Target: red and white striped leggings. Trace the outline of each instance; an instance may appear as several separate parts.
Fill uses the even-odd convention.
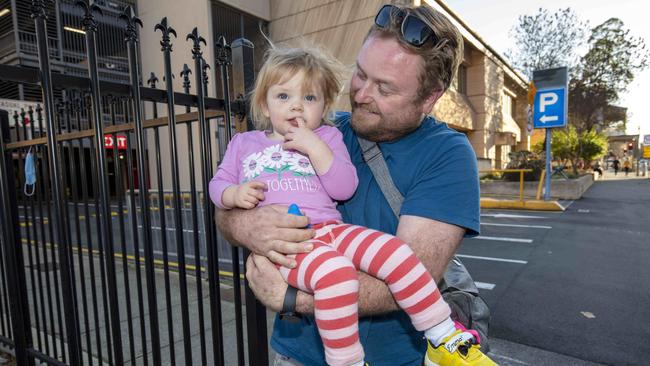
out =
[[[444,301],[432,277],[407,244],[396,237],[385,233],[359,226],[330,221],[314,226],[317,235],[310,241],[315,248],[309,253],[295,255],[297,265],[293,270],[280,266],[280,271],[287,282],[303,291],[314,294],[314,313],[318,329],[324,345],[326,360],[329,365],[338,366],[350,365],[363,359],[364,353],[359,340],[358,325],[358,291],[359,287],[357,269],[384,281],[388,286],[398,304],[410,317],[415,328],[421,331],[426,330],[440,323],[450,315],[450,308]]]

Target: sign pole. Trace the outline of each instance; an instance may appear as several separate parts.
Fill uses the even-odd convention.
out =
[[[551,128],[566,127],[567,123],[568,99],[568,70],[566,66],[552,69],[538,70],[533,71],[534,98],[533,109],[533,128],[544,128],[546,131],[545,152],[546,150],[546,164],[545,187],[544,200],[549,201],[551,197],[551,178],[553,174],[551,160],[551,141],[552,139]],[[531,93],[531,87],[528,92]]]
[[[545,182],[545,186],[544,201],[550,201],[551,183],[551,176],[553,175],[551,170],[552,166],[551,161],[552,158],[551,153],[551,144],[552,134],[550,128],[546,128],[545,150],[546,154],[546,169]]]

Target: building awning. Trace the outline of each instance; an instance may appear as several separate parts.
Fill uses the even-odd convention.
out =
[[[495,145],[516,145],[517,141],[516,134],[511,132],[496,132],[495,135]]]
[[[521,141],[522,133],[520,126],[517,123],[511,116],[507,115],[503,118],[500,131],[495,132],[496,138],[495,145],[516,145],[517,141]]]

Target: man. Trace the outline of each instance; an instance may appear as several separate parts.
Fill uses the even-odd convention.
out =
[[[448,263],[465,235],[477,235],[479,230],[479,194],[476,158],[465,136],[452,130],[428,116],[436,102],[449,86],[462,59],[464,42],[458,31],[444,16],[427,6],[404,8],[386,4],[379,12],[358,54],[356,69],[350,84],[351,114],[341,114],[336,120],[359,176],[359,186],[354,196],[338,206],[345,222],[360,225],[394,234],[408,243],[436,280],[440,280]],[[235,210],[218,212],[217,223],[230,242],[245,246],[254,253],[247,261],[247,278],[258,299],[273,311],[280,312],[284,305],[288,287],[273,263],[288,266],[296,265],[288,255],[310,251],[302,242],[313,237],[313,230],[301,229],[308,225],[308,218],[286,214],[286,207],[268,206],[247,211]],[[413,328],[407,315],[399,310],[385,283],[360,272],[359,283],[360,336],[369,365],[421,365],[428,343]],[[271,345],[279,355],[275,365],[324,365],[323,348],[312,317],[314,300],[310,294],[298,292],[295,301],[295,312],[305,315],[297,322],[276,319]],[[405,198],[398,220],[393,213],[362,157],[356,135],[378,143],[396,186]],[[464,359],[468,348],[452,349],[460,365],[476,365],[475,361]],[[437,350],[430,347],[431,357],[435,360]],[[473,347],[469,341],[464,347]]]

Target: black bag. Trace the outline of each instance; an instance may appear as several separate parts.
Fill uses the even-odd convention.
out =
[[[452,312],[451,317],[469,329],[475,330],[479,334],[482,351],[486,354],[489,350],[488,333],[489,332],[490,310],[487,304],[480,295],[478,289],[466,268],[458,258],[454,255],[447,268],[443,279],[438,283],[438,287],[444,299],[449,305]]]
[[[488,336],[490,313],[488,305],[479,295],[479,291],[467,269],[455,255],[448,265],[443,279],[438,283],[438,287],[444,299],[449,305],[452,311],[451,319],[458,321],[468,329],[476,330],[480,337],[481,348],[484,353],[489,352]],[[395,215],[399,217],[399,211],[404,198],[395,186],[382,154],[376,143],[358,137],[364,159],[370,168],[383,193]]]

